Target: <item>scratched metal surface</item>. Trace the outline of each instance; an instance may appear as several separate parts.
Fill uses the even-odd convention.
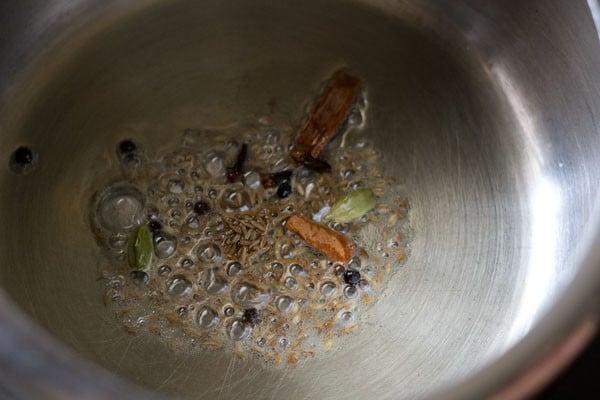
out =
[[[31,1],[0,5],[4,39],[0,41],[0,153],[5,161],[16,146],[26,142],[40,153],[40,168],[28,176],[11,175],[5,163],[0,171],[0,218],[4,235],[0,243],[0,285],[9,297],[0,296],[0,385],[25,398],[146,398],[137,389],[181,399],[290,399],[421,398],[450,387],[444,398],[480,398],[528,365],[529,359],[584,317],[597,300],[599,272],[584,261],[596,232],[595,208],[599,184],[600,60],[598,38],[585,1],[464,1],[297,2],[241,1],[163,2]],[[243,115],[268,112],[269,99],[277,99],[275,118],[295,120],[317,88],[316,84],[342,63],[347,65],[366,81],[369,103],[365,131],[385,153],[388,171],[404,182],[411,206],[410,222],[414,232],[407,264],[391,278],[386,292],[370,311],[361,329],[343,340],[344,345],[297,366],[272,369],[216,351],[201,355],[172,353],[154,339],[126,334],[102,304],[97,272],[99,254],[87,225],[87,202],[100,173],[112,173],[112,147],[131,126],[144,131],[146,147],[159,146],[164,135],[191,126],[219,125]],[[466,379],[479,372],[480,381]]]

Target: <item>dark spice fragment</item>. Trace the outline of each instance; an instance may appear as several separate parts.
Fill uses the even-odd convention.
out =
[[[260,322],[259,313],[257,309],[255,308],[251,308],[249,309],[245,309],[241,319],[243,323],[248,324],[252,326],[254,326]]]
[[[24,146],[20,146],[13,152],[9,160],[9,166],[13,172],[20,174],[25,174],[31,172],[34,168],[36,166],[37,156],[29,147]]]
[[[291,186],[289,182],[282,182],[278,187],[277,192],[277,196],[282,199],[286,198],[290,195],[292,190]]]
[[[149,221],[148,226],[150,230],[154,235],[158,233],[162,228],[162,226],[160,222],[154,219],[153,219]]]
[[[244,143],[241,148],[238,154],[236,161],[232,167],[227,167],[227,180],[231,183],[236,182],[240,180],[243,172],[243,165],[245,162],[247,155],[247,144]]]
[[[361,276],[360,272],[356,270],[349,269],[345,271],[343,276],[344,278],[345,283],[352,285],[354,285],[358,284],[361,278]]]
[[[126,139],[121,141],[117,147],[117,154],[121,162],[127,167],[135,167],[139,166],[140,162],[140,153],[137,145],[131,140]]]
[[[314,158],[310,155],[306,155],[302,160],[302,165],[308,169],[320,173],[327,173],[331,171],[331,167],[329,163],[321,159]]]
[[[29,148],[24,146],[19,146],[15,151],[13,155],[13,159],[15,164],[22,166],[27,165],[32,163],[34,159],[33,151]]]
[[[270,174],[265,174],[261,175],[261,183],[263,187],[267,188],[271,188],[280,186],[283,182],[290,182],[293,171],[291,170],[286,170]]]
[[[118,150],[121,155],[123,155],[135,152],[137,149],[137,145],[132,141],[128,139],[127,139],[125,140],[124,140],[119,143]]]
[[[200,216],[208,214],[210,211],[210,205],[204,201],[199,201],[194,204],[193,208],[195,213]]]

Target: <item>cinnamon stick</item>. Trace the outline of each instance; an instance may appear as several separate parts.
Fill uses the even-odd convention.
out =
[[[333,261],[346,263],[350,261],[356,245],[349,239],[340,233],[326,226],[297,214],[292,216],[287,220],[286,227],[289,230],[297,234],[308,244],[315,249],[323,253],[329,259]]]
[[[295,162],[301,164],[308,156],[314,159],[318,159],[321,152],[335,135],[346,118],[357,97],[361,84],[359,79],[339,69],[333,76],[313,106],[304,123],[300,128],[295,138],[294,145],[290,153]]]

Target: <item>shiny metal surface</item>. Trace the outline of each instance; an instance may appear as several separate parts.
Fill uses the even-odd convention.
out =
[[[19,144],[28,144],[39,153],[39,169],[25,177],[11,173],[6,160],[0,171],[0,218],[3,232],[0,252],[0,344],[0,385],[18,398],[150,398],[136,390],[183,399],[423,398],[481,398],[501,388],[580,322],[595,315],[600,293],[600,251],[594,244],[598,236],[598,191],[600,180],[600,46],[591,13],[585,1],[306,1],[302,2],[220,1],[28,1],[0,4],[0,153],[5,161]],[[370,103],[365,131],[383,150],[389,171],[404,182],[411,206],[410,222],[414,232],[408,261],[392,278],[386,293],[369,312],[360,331],[347,337],[340,348],[295,367],[272,369],[219,352],[196,355],[172,353],[154,340],[125,333],[102,304],[97,268],[99,255],[85,218],[91,191],[117,168],[111,161],[114,144],[125,134],[139,138],[151,149],[188,126],[223,125],[242,116],[269,112],[268,101],[276,98],[275,119],[296,120],[324,77],[341,63],[349,66],[366,81]]]

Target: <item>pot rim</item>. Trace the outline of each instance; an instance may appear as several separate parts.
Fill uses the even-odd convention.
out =
[[[588,233],[583,236],[588,239],[581,247],[583,251],[578,263],[581,267],[543,316],[529,331],[526,335],[500,356],[469,376],[463,378],[457,383],[440,389],[428,398],[433,399],[525,398],[541,388],[574,358],[596,334],[600,313],[600,201],[597,201]],[[18,395],[26,393],[25,399],[37,394],[44,398],[70,399],[74,398],[97,399],[111,398],[130,399],[162,399],[163,397],[139,387],[86,360],[45,331],[19,308],[0,287],[0,371],[0,395],[3,389]],[[531,372],[543,367],[545,358],[572,337],[579,338],[579,345],[568,348],[568,357],[563,357],[556,366],[547,372],[544,379],[524,389],[506,390],[517,386],[521,378],[530,376]],[[587,0],[590,11],[600,37],[600,6],[598,0]]]

